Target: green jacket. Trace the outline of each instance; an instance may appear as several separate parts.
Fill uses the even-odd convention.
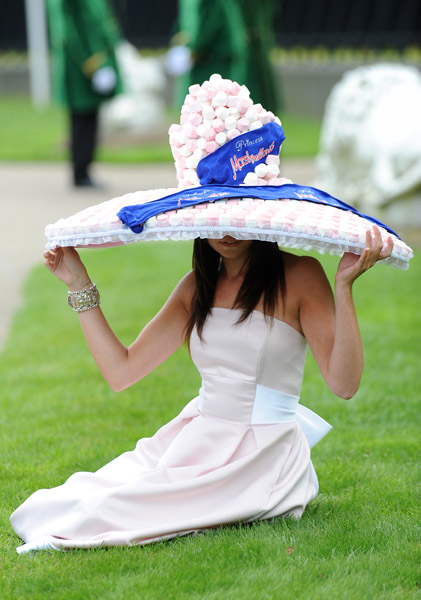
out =
[[[120,39],[118,28],[106,0],[47,0],[47,9],[52,55],[52,69],[54,94],[58,102],[77,112],[85,112],[94,110],[105,100],[122,91],[122,87],[115,54],[115,47]],[[117,78],[117,84],[110,93],[105,95],[95,92],[92,87],[91,78],[98,69],[105,66],[114,68]]]
[[[268,110],[277,111],[279,107],[276,87],[269,55],[273,44],[273,0],[233,0],[179,0],[178,26],[179,30],[177,37],[180,43],[186,44],[192,51],[193,65],[188,75],[180,84],[180,96],[184,97],[189,85],[196,83],[200,84],[214,73],[246,85],[250,90],[252,99],[256,103],[260,102]]]

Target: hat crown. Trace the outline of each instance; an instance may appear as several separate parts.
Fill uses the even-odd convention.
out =
[[[193,187],[203,183],[198,173],[198,166],[201,161],[236,138],[255,131],[269,124],[281,125],[280,120],[271,111],[267,111],[259,104],[254,104],[247,87],[231,80],[222,78],[219,74],[213,74],[208,81],[190,86],[181,110],[180,123],[171,125],[169,132],[170,144],[174,159],[179,188]],[[243,171],[241,181],[234,179],[235,184],[242,183],[247,171],[255,176],[244,183],[264,185],[268,183],[267,179],[276,179],[279,173],[275,163],[284,137],[282,132],[282,139],[267,153],[248,168]],[[260,161],[265,163],[260,170],[260,176],[255,173],[255,167]],[[272,157],[272,161],[265,161],[269,153]],[[263,168],[272,163],[272,168]],[[277,181],[270,181],[272,185]]]

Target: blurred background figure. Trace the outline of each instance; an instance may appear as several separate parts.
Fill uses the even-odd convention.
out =
[[[245,85],[249,88],[254,102],[260,102],[265,108],[274,112],[278,111],[279,104],[270,57],[270,53],[274,40],[273,28],[274,13],[272,0],[260,0],[257,11],[255,3],[250,0],[179,0],[178,29],[167,57],[167,69],[169,74],[178,77],[177,86],[177,103],[181,105],[190,84],[206,81],[214,72]]]
[[[94,187],[98,185],[91,179],[89,168],[93,161],[97,143],[98,123],[98,110],[102,103],[121,91],[121,82],[114,49],[120,38],[119,30],[106,0],[84,1],[86,0],[47,0],[47,8],[52,54],[53,83],[56,99],[69,109],[70,143],[73,183],[76,187]]]
[[[99,120],[100,139],[105,143],[110,142],[117,143],[121,140],[127,143],[131,139],[135,142],[141,144],[160,137],[161,131],[165,130],[163,139],[167,140],[168,124],[166,118],[166,87],[167,81],[161,57],[142,55],[134,45],[123,39],[116,47],[116,56],[123,87],[123,93],[117,95],[110,100],[103,103],[100,109]]]
[[[399,227],[421,227],[421,120],[419,116],[421,103],[421,73],[415,66],[390,63],[377,63],[348,70],[333,88],[327,100],[321,131],[319,153],[317,159],[319,170],[319,185],[334,195],[370,214],[374,213],[381,218],[387,218]]]
[[[281,110],[280,83],[275,82],[274,71],[270,56],[275,44],[274,24],[277,23],[277,11],[272,0],[261,0],[257,3],[253,0],[238,0],[243,19],[246,34],[245,77],[244,83],[249,89],[254,103],[260,103],[267,109],[277,114]]]

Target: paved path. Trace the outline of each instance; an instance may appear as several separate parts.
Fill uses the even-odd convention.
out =
[[[0,163],[0,196],[1,218],[0,253],[0,277],[2,283],[0,297],[0,350],[5,342],[13,315],[22,302],[21,285],[29,271],[33,266],[42,262],[42,255],[45,242],[44,231],[45,225],[72,214],[86,207],[132,191],[160,187],[176,187],[175,172],[173,164],[157,165],[109,165],[99,164],[95,166],[94,175],[97,180],[107,185],[106,189],[100,191],[94,190],[74,189],[69,184],[69,170],[67,164],[33,163]],[[281,165],[282,175],[303,184],[311,184],[315,176],[315,167],[313,161],[284,159]]]

